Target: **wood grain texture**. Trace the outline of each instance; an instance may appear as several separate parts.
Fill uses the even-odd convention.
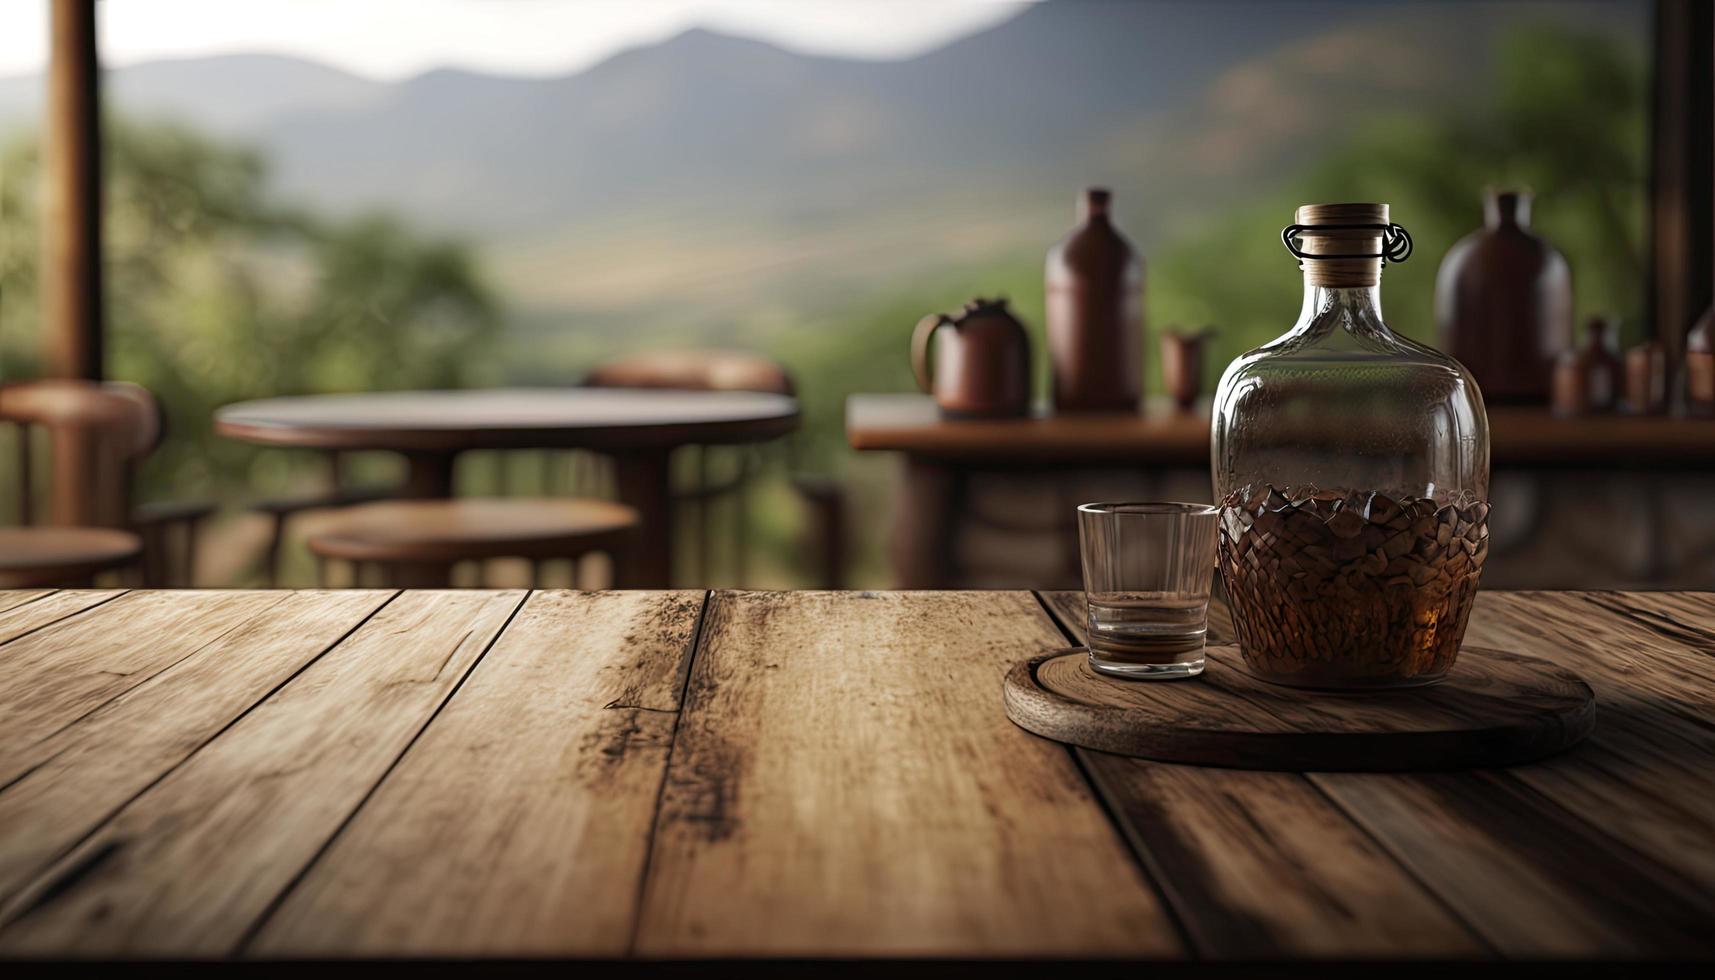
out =
[[[1165,890],[1199,953],[1209,959],[1417,957],[1461,958],[1489,956],[1485,944],[1299,774],[1210,769],[1153,762],[1079,750],[1094,781],[1123,822],[1134,845]]]
[[[1118,681],[1095,673],[1082,646],[1017,664],[1007,676],[1004,701],[1009,718],[1029,731],[1065,743],[1118,754],[1188,764],[1282,771],[1390,771],[1435,770],[1518,764],[1561,752],[1587,737],[1595,722],[1594,694],[1576,675],[1537,658],[1467,646],[1446,681],[1430,688],[1337,695],[1267,684],[1245,670],[1236,646],[1209,645],[1207,670],[1200,678],[1175,682]]]
[[[629,948],[649,835],[704,594],[699,592],[535,593],[446,708],[260,932],[246,952],[267,956],[374,955],[620,956]]]
[[[1562,759],[1517,770],[1512,775],[1611,836],[1617,842],[1667,867],[1678,869],[1715,891],[1715,773],[1709,763],[1715,747],[1715,598],[1699,594],[1632,594],[1483,593],[1470,634],[1485,642],[1559,644],[1565,660],[1589,679],[1601,698],[1597,733],[1586,746]]]
[[[1715,951],[1715,847],[1715,774],[1707,764],[1715,745],[1715,667],[1702,644],[1715,616],[1697,597],[1651,598],[1633,595],[1565,593],[1481,593],[1467,636],[1468,642],[1526,644],[1557,649],[1557,658],[1578,670],[1595,687],[1601,704],[1596,734],[1572,754],[1490,777],[1494,784],[1481,790],[1457,782],[1355,783],[1336,775],[1316,777],[1319,783],[1441,893],[1468,910],[1504,950],[1520,954],[1707,955]]]
[[[219,956],[231,953],[281,892],[302,872],[423,728],[518,608],[521,592],[410,592],[393,601],[358,630],[135,801],[0,909],[0,952],[34,954]],[[195,593],[176,593],[175,604],[188,604]]]
[[[33,600],[12,605],[0,613],[0,644],[6,644],[24,635],[112,600],[123,594],[124,590],[66,590],[48,593],[36,593],[40,596]],[[10,655],[9,649],[0,649],[0,660]],[[33,593],[7,592],[8,596]]]
[[[1576,670],[1596,691],[1599,707],[1596,731],[1588,741],[1561,757],[1503,771],[1454,775],[1311,774],[1308,779],[1498,950],[1511,956],[1708,954],[1715,879],[1709,867],[1710,774],[1692,770],[1713,751],[1708,727],[1685,729],[1686,718],[1715,698],[1701,681],[1676,681],[1676,668],[1697,672],[1696,654],[1602,609],[1586,594],[1481,593],[1467,633],[1466,643],[1530,650]],[[1232,642],[1230,613],[1217,603],[1210,611],[1211,642]],[[1079,609],[1080,594],[1063,593],[1048,597],[1055,610]]]
[[[1134,848],[1162,886],[1199,955],[1211,959],[1414,956],[1465,957],[1486,955],[1486,947],[1476,934],[1302,775],[1184,766],[1078,749],[1076,754]],[[1085,608],[1081,591],[1041,594],[1070,639],[1083,640]],[[1217,636],[1226,610],[1211,608],[1211,632]],[[1231,710],[1218,692],[1206,703],[1211,711]]]
[[[264,608],[284,600],[285,592],[132,592],[100,608],[100,615],[77,616],[7,643],[0,658],[0,778],[11,779],[29,765],[37,744],[142,683],[162,670],[245,623]]]
[[[1708,957],[1715,949],[1710,931],[1715,913],[1708,884],[1689,881],[1665,866],[1635,857],[1600,829],[1562,809],[1506,772],[1485,774],[1317,775],[1312,780],[1507,956]]]
[[[19,589],[15,590],[0,590],[0,613],[2,613],[53,593],[53,589]]]
[[[391,597],[393,593],[351,591],[332,593],[292,593],[239,626],[52,736],[23,747],[0,776],[0,903],[97,827],[117,809],[194,752],[308,662],[325,651]]]
[[[716,593],[707,613],[662,799],[636,949],[643,955],[1173,955],[1180,945],[1158,901],[1063,748],[1017,729],[997,709],[1001,678],[1009,664],[1061,640],[1029,593]]]
[[[1002,675],[1013,662],[1066,640],[1031,595],[1019,593],[717,593],[698,623],[699,593],[535,593],[402,593],[263,593],[50,593],[16,604],[0,593],[0,637],[34,607],[41,619],[0,651],[0,950],[0,955],[808,955],[1195,955],[1205,957],[1715,956],[1715,594],[1482,594],[1468,642],[1546,655],[1587,677],[1601,699],[1598,731],[1578,749],[1534,765],[1450,774],[1271,773],[1172,765],[1060,747],[1015,728],[999,710]],[[1081,596],[1044,595],[1074,637],[1082,620]],[[1211,637],[1230,641],[1230,617],[1213,607]],[[1325,707],[1363,715],[1370,702],[1342,696]]]

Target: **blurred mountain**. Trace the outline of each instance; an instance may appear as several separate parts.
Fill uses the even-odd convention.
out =
[[[1221,74],[1296,39],[1316,36],[1367,10],[1349,3],[1048,3],[1027,8],[1006,23],[910,60],[879,63],[803,55],[753,40],[694,29],[661,44],[624,52],[578,75],[529,81],[439,70],[404,83],[385,99],[343,111],[307,110],[274,118],[263,132],[285,187],[344,205],[377,201],[503,235],[551,230],[572,221],[677,204],[704,209],[710,203],[784,217],[863,205],[943,186],[1013,180],[1022,173],[1088,169],[1117,133],[1195,104]]]
[[[265,152],[281,192],[328,211],[392,207],[421,224],[483,237],[509,295],[539,309],[630,310],[669,293],[691,319],[811,290],[825,298],[941,264],[1041,248],[1069,222],[1072,192],[1086,181],[1113,184],[1132,233],[1146,248],[1242,189],[1285,173],[1367,115],[1447,105],[1482,90],[1492,43],[1508,27],[1542,17],[1642,36],[1649,15],[1644,4],[1236,2],[1054,2],[1030,6],[1001,24],[909,60],[863,61],[798,54],[764,42],[699,30],[618,54],[576,75],[528,79],[440,69],[399,83],[380,83],[293,58],[248,55],[143,64],[110,73],[111,101],[133,115],[174,118],[249,140]],[[40,100],[39,78],[0,80],[0,127],[23,120]]]
[[[352,111],[378,100],[390,86],[313,61],[273,54],[242,54],[200,58],[165,60],[130,66],[109,73],[108,85],[119,106],[148,117],[170,117],[219,133],[251,135],[264,130],[270,121],[293,112]],[[0,132],[35,119],[45,97],[42,77],[35,75],[0,78]]]

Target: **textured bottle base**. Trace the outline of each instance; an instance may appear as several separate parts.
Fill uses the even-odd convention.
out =
[[[1217,557],[1228,594],[1241,651],[1249,668],[1263,679],[1295,686],[1344,689],[1415,686],[1438,681],[1454,666],[1488,549],[1487,504],[1470,498],[1441,502],[1419,497],[1392,497],[1378,492],[1265,487],[1232,492],[1224,501]]]

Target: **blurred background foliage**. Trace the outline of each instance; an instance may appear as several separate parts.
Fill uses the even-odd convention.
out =
[[[851,454],[842,435],[845,398],[854,392],[913,390],[905,349],[912,324],[926,312],[954,308],[975,295],[1005,295],[1034,332],[1040,384],[1043,241],[1005,245],[967,263],[868,282],[859,295],[783,318],[778,311],[679,330],[578,329],[511,314],[479,257],[480,245],[427,234],[386,213],[334,218],[269,192],[266,162],[253,150],[178,126],[113,119],[108,129],[108,298],[111,374],[154,389],[167,407],[171,437],[144,473],[143,497],[213,495],[234,503],[319,477],[305,456],[260,450],[213,437],[210,413],[227,402],[270,395],[511,383],[571,383],[596,361],[637,347],[718,343],[754,347],[780,359],[795,373],[805,406],[795,465],[845,478],[859,528],[885,527],[892,460]],[[1439,258],[1456,239],[1480,226],[1484,186],[1525,186],[1536,192],[1534,226],[1569,257],[1579,313],[1622,316],[1627,343],[1642,333],[1648,78],[1640,51],[1598,34],[1541,23],[1508,31],[1477,94],[1338,126],[1268,183],[1232,187],[1216,207],[1177,228],[1146,255],[1151,388],[1157,388],[1155,346],[1161,329],[1212,327],[1218,332],[1206,382],[1211,385],[1228,359],[1287,330],[1298,311],[1299,273],[1277,238],[1298,203],[1337,200],[1384,200],[1417,243],[1413,260],[1387,269],[1383,290],[1387,320],[1413,337],[1433,340],[1432,287]],[[28,133],[4,150],[0,209],[0,374],[27,377],[36,370],[36,144]],[[755,500],[755,585],[802,582],[796,512],[779,480]],[[885,584],[879,533],[855,533],[854,584]],[[393,464],[377,459],[368,468],[381,476]]]
[[[212,413],[221,405],[248,398],[316,392],[452,387],[495,380],[483,361],[500,326],[499,306],[466,244],[422,237],[394,217],[380,214],[334,220],[274,201],[265,190],[265,164],[256,153],[168,124],[141,125],[110,117],[105,130],[108,369],[111,376],[140,383],[160,397],[169,435],[142,472],[141,496],[208,497],[232,500],[290,485],[303,460],[256,450],[212,435]],[[4,194],[0,199],[1,356],[6,377],[30,376],[37,371],[38,152],[35,140],[26,136],[3,150]]]

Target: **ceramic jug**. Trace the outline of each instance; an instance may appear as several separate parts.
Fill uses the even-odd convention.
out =
[[[1030,390],[1029,340],[1023,325],[1009,312],[1004,299],[974,299],[955,314],[937,314],[923,318],[915,328],[912,341],[912,365],[919,388],[932,395],[943,412],[954,417],[1002,417],[1023,415],[1028,411]]]

